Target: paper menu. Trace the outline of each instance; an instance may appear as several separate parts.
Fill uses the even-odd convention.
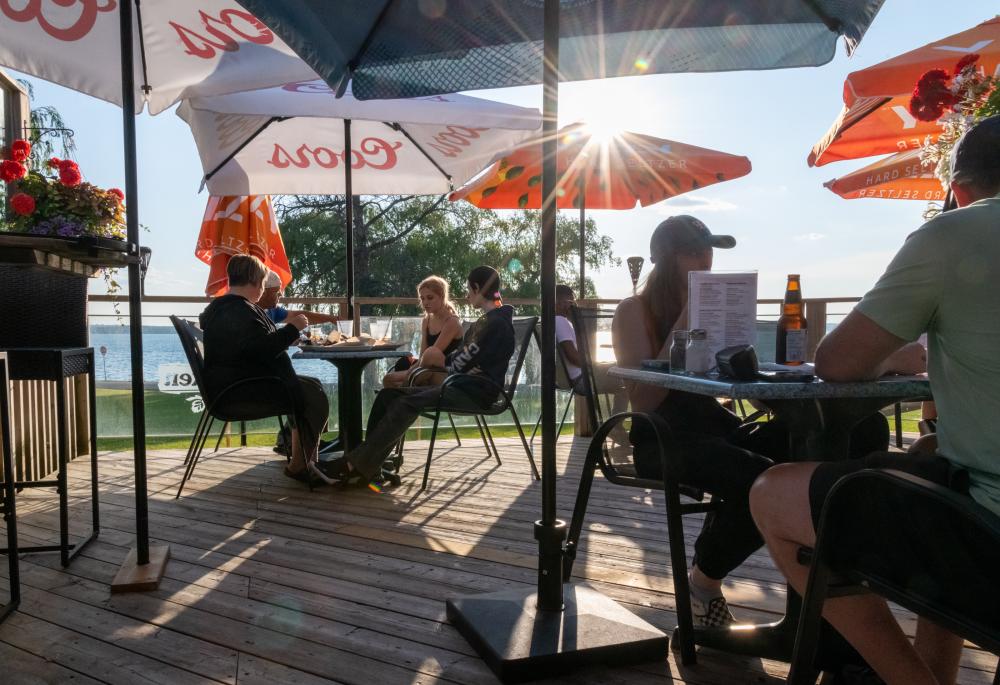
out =
[[[713,360],[716,352],[726,347],[735,345],[756,344],[757,272],[693,271],[689,273],[689,289],[688,316],[690,329],[705,329],[708,333],[708,341]]]

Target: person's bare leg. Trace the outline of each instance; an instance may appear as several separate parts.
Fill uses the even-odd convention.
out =
[[[704,574],[698,567],[693,565],[690,572],[689,577],[690,582],[706,592],[721,593],[722,583],[722,579],[714,579]]]
[[[298,428],[292,428],[291,433],[292,441],[290,462],[288,467],[290,472],[294,473],[298,473],[304,469],[306,465],[304,460],[300,436]]]
[[[446,362],[445,355],[437,348],[431,347],[423,352],[419,361],[419,366],[426,368],[444,368]]]
[[[808,493],[809,482],[817,464],[813,463],[775,465],[758,478],[751,491],[750,502],[752,514],[776,565],[796,591],[803,595],[808,577],[808,568],[798,563],[797,552],[801,546],[814,546],[816,537],[811,518]],[[826,600],[823,615],[855,648],[882,679],[889,685],[937,685],[935,676],[914,649],[891,613],[885,601],[873,595],[860,595]]]
[[[918,616],[918,621],[914,648],[927,665],[941,685],[952,685],[956,682],[964,641],[961,637],[956,635],[925,618]]]

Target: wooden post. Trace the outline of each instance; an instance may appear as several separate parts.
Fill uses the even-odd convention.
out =
[[[816,350],[820,341],[826,335],[827,319],[827,302],[823,301],[806,299],[805,316],[808,323],[806,347],[806,357],[807,361],[814,361]]]

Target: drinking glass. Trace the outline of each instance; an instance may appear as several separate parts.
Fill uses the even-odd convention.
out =
[[[375,319],[370,321],[369,326],[369,331],[372,338],[377,341],[388,339],[390,319]]]
[[[348,338],[353,336],[353,320],[342,320],[337,322],[337,326],[338,330],[344,338]]]

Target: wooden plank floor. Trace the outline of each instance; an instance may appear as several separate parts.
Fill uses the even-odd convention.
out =
[[[325,487],[312,492],[281,474],[283,459],[265,449],[224,450],[203,460],[180,500],[172,499],[181,475],[182,451],[158,451],[149,454],[150,528],[153,542],[170,544],[172,557],[160,588],[156,592],[110,596],[108,585],[135,538],[131,452],[101,454],[101,535],[64,571],[53,554],[22,556],[23,607],[0,627],[0,682],[7,683],[422,683],[495,683],[495,677],[445,619],[445,598],[534,584],[536,568],[532,523],[540,514],[540,490],[518,441],[498,440],[504,464],[497,467],[479,443],[468,439],[460,449],[454,442],[442,443],[427,492],[417,492],[425,442],[408,444],[403,486],[383,493]],[[597,478],[575,575],[667,632],[676,623],[660,495],[611,485]],[[566,676],[560,683],[684,683],[712,685],[783,682],[786,665],[702,650],[697,667],[682,667],[675,661],[618,669],[593,669]],[[783,608],[784,586],[765,553],[754,554],[727,582],[726,592],[739,619],[772,620]],[[25,490],[18,499],[21,544],[55,540],[58,520],[54,494]],[[559,516],[569,519],[585,442],[564,437],[559,446]],[[989,683],[997,659],[970,647],[963,656],[961,683]],[[74,521],[86,522],[87,471],[80,460],[72,466]],[[700,522],[694,517],[684,524],[689,544],[697,533]],[[1,565],[0,592],[7,590],[6,564]],[[901,614],[905,626],[912,631],[913,617]]]

